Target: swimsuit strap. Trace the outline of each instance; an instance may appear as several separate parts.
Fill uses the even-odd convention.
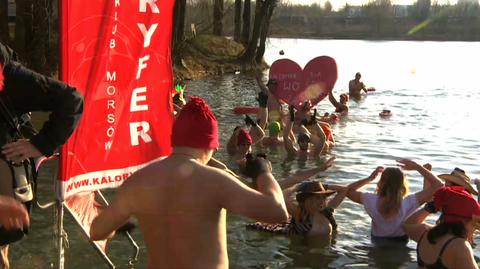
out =
[[[440,251],[438,259],[441,259],[443,253],[446,248],[450,242],[459,237],[453,237],[448,240],[447,241],[442,247],[441,251]]]
[[[427,230],[423,232],[418,242],[416,247],[417,257],[417,263],[419,267],[424,267],[425,265],[425,264],[421,258],[420,256],[419,249],[420,243],[422,240],[424,236],[428,231],[429,230]]]

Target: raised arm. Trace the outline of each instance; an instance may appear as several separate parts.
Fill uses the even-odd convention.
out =
[[[352,183],[348,185],[348,190],[347,197],[353,201],[357,203],[362,203],[361,198],[361,194],[363,193],[358,191],[358,190],[375,179],[379,174],[383,172],[384,168],[385,167],[378,166],[371,174],[371,175],[366,178]]]
[[[335,108],[338,108],[340,104],[335,98],[333,94],[333,91],[334,90],[330,91],[328,96],[329,98],[329,100],[331,103]]]
[[[294,110],[293,106],[289,106],[289,116],[290,120],[287,123],[284,129],[283,134],[284,146],[286,150],[289,155],[294,155],[297,153],[297,149],[294,147],[293,142],[291,138],[292,128],[293,130],[294,118]]]
[[[336,208],[339,206],[346,196],[348,192],[348,187],[340,185],[330,184],[328,184],[328,189],[335,190],[337,191],[337,193],[334,198],[333,198],[328,202],[327,206],[332,208]]]
[[[320,125],[316,122],[311,126],[311,127],[315,136],[312,136],[311,141],[313,143],[314,147],[314,155],[317,156],[322,153],[323,149],[325,148],[326,142],[326,136],[323,130]]]
[[[247,125],[251,125],[251,127],[249,133],[251,136],[254,144],[255,144],[262,140],[265,135],[263,128],[262,128],[254,121],[247,115],[246,116],[246,122],[248,121]]]
[[[263,131],[266,127],[268,116],[268,111],[267,106],[268,100],[268,96],[267,92],[261,91],[258,93],[258,97],[257,100],[259,104],[259,109],[257,115],[258,120],[259,118],[259,122],[258,124]]]
[[[218,181],[217,187],[222,192],[217,192],[220,198],[220,203],[222,207],[236,214],[239,214],[259,221],[271,223],[277,223],[284,222],[288,219],[288,215],[281,189],[271,173],[263,173],[257,177],[257,190],[251,189],[237,179],[227,174],[217,170],[216,175],[212,175],[210,179]]]
[[[257,84],[261,90],[262,91],[267,93],[268,92],[268,88],[267,87],[263,82],[262,77],[262,73],[260,72],[258,72],[255,77]]]
[[[297,191],[298,191],[298,188],[301,183],[298,183],[283,190],[283,194],[286,205],[287,210],[290,216],[297,216],[298,212],[298,207],[296,203],[294,201],[296,200],[293,198],[293,194]]]
[[[422,204],[430,200],[433,196],[436,191],[443,186],[441,180],[430,172],[429,170],[415,162],[407,159],[403,159],[397,161],[401,167],[405,170],[414,170],[420,173],[424,178],[426,182],[425,186],[429,187],[415,194],[418,204]]]
[[[235,155],[235,154],[237,150],[237,144],[238,134],[240,130],[240,127],[236,127],[233,132],[227,144],[227,153],[230,155]]]
[[[309,179],[319,173],[319,172],[327,170],[328,168],[332,166],[335,159],[335,157],[332,157],[325,162],[321,166],[306,170],[300,171],[297,172],[280,181],[279,182],[280,188],[284,190],[296,184]]]
[[[473,182],[475,184],[477,191],[479,194],[477,197],[477,201],[479,201],[480,203],[480,179],[474,179]]]

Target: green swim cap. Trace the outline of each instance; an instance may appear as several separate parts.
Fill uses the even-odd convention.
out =
[[[270,123],[268,129],[269,127],[269,134],[271,135],[275,135],[279,133],[280,133],[281,129],[281,126],[279,122],[278,121],[274,121]]]

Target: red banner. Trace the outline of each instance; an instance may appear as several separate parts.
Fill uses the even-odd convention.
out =
[[[171,128],[173,120],[171,101],[172,78],[171,47],[172,23],[174,0],[98,0],[92,1],[69,0],[61,2],[61,43],[62,47],[61,76],[63,80],[77,88],[85,98],[84,114],[79,126],[66,144],[62,147],[59,178],[63,185],[59,195],[64,198],[82,191],[88,191],[118,186],[135,171],[155,160],[168,155],[171,151],[170,144]]]

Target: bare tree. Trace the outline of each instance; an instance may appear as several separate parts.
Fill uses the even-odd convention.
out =
[[[234,40],[237,42],[241,42],[241,34],[242,22],[241,18],[242,6],[242,0],[235,0],[235,6],[234,25]]]
[[[251,63],[255,63],[256,59],[259,39],[261,35],[266,37],[268,30],[269,23],[264,22],[267,20],[270,20],[271,15],[270,12],[270,8],[272,8],[271,13],[277,1],[278,0],[257,0],[256,4],[254,24],[251,38],[249,42],[243,55],[240,57],[243,62],[251,64]],[[263,44],[260,44],[260,50],[263,46],[263,52],[259,53],[263,56],[265,43],[265,40],[263,40]]]
[[[186,4],[186,0],[176,0],[175,5],[174,11],[173,32],[173,48],[175,49],[177,45],[185,39],[185,24]]]
[[[267,12],[263,20],[262,26],[260,34],[260,40],[258,48],[257,48],[255,60],[258,65],[262,62],[265,51],[266,44],[266,40],[268,36],[268,33],[270,25],[271,18],[273,14],[273,12],[276,6],[276,1],[271,1],[270,5],[266,8]]]
[[[214,6],[213,9],[213,34],[218,36],[222,36],[223,34],[223,22],[224,4],[224,0],[215,0]]]
[[[250,31],[251,11],[251,1],[249,0],[244,0],[243,15],[243,19],[242,38],[242,44],[246,45],[249,43],[250,39]]]
[[[26,38],[27,43],[25,44],[27,61],[30,67],[38,72],[48,75],[52,73],[57,67],[47,65],[47,57],[49,53],[49,40],[50,36],[49,27],[49,16],[48,11],[51,4],[51,0],[31,0],[31,9],[27,8],[32,13],[23,15],[30,17],[31,19],[31,25],[27,27]]]
[[[4,44],[9,44],[10,42],[9,30],[8,21],[8,1],[6,0],[0,0],[0,41]]]

